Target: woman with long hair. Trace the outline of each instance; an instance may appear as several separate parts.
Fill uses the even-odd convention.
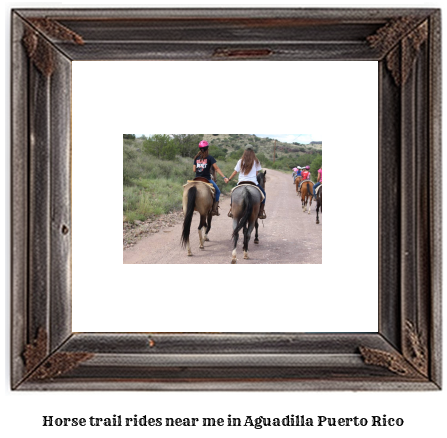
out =
[[[197,177],[202,177],[206,179],[211,183],[212,183],[215,189],[215,199],[213,204],[212,213],[213,216],[219,216],[218,207],[219,203],[220,191],[216,183],[212,180],[211,175],[211,169],[214,168],[216,172],[224,178],[225,183],[228,183],[228,179],[224,175],[218,166],[216,160],[209,153],[209,144],[205,141],[201,141],[199,144],[199,151],[194,158],[194,163],[193,170]]]
[[[264,199],[261,204],[258,217],[260,219],[265,219],[266,215],[264,210],[265,208],[265,204],[266,194],[264,189],[258,184],[257,177],[258,172],[262,170],[262,166],[256,156],[252,146],[248,144],[241,158],[238,162],[232,174],[229,178],[230,181],[237,173],[239,173],[238,184],[239,184],[245,181],[251,182],[257,185],[264,194]],[[231,209],[230,207],[229,217],[232,217]]]

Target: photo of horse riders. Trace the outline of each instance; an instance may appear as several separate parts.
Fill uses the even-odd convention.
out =
[[[322,264],[322,142],[315,136],[306,134],[123,134],[123,264],[154,264],[159,263],[182,264]],[[290,189],[290,173],[292,169],[293,190]],[[241,251],[238,259],[238,243]],[[197,226],[197,233],[191,230]]]

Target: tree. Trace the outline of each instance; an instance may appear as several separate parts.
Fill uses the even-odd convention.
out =
[[[203,139],[203,134],[173,134],[173,140],[176,145],[177,150],[179,154],[183,157],[193,157],[197,154],[198,146],[199,142]]]
[[[318,154],[313,160],[310,166],[310,169],[312,180],[316,182],[317,181],[318,171],[321,168],[322,164],[322,155],[320,155]]]
[[[218,160],[219,159],[225,159],[226,155],[222,148],[219,147],[214,145],[210,145],[209,148],[209,154]]]
[[[123,134],[123,139],[128,139],[135,140],[135,134]]]
[[[175,144],[170,136],[166,134],[155,134],[143,142],[143,150],[147,153],[155,156],[160,159],[173,159],[176,154],[176,149]]]

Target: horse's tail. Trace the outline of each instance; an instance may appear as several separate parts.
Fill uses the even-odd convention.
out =
[[[181,238],[181,243],[183,248],[185,248],[189,240],[190,230],[195,206],[195,202],[197,193],[197,188],[194,186],[189,189],[188,193],[188,197],[186,211],[183,224],[183,228]]]
[[[250,193],[246,186],[243,190],[243,195],[244,205],[245,209],[243,215],[239,220],[237,227],[233,230],[232,238],[235,239],[239,232],[243,227],[246,227],[252,212],[253,206],[252,198]]]

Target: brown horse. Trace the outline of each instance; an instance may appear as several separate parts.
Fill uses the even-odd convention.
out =
[[[184,186],[183,201],[183,206],[184,220],[181,241],[182,247],[188,249],[188,256],[192,256],[189,237],[192,219],[194,211],[198,211],[200,215],[200,221],[198,229],[200,243],[199,248],[204,250],[204,241],[209,241],[208,234],[211,228],[212,214],[212,208],[214,200],[212,192],[209,186],[203,182],[190,182]],[[203,239],[202,235],[202,227],[206,227],[205,235]]]
[[[308,180],[304,180],[301,185],[301,198],[303,211],[304,213],[306,212],[306,208],[309,202],[308,214],[310,214],[311,204],[312,204],[313,192],[313,187],[314,183],[312,181]]]
[[[303,177],[299,176],[295,179],[296,193],[298,197],[300,191],[299,186],[299,185],[302,180],[302,178]]]

